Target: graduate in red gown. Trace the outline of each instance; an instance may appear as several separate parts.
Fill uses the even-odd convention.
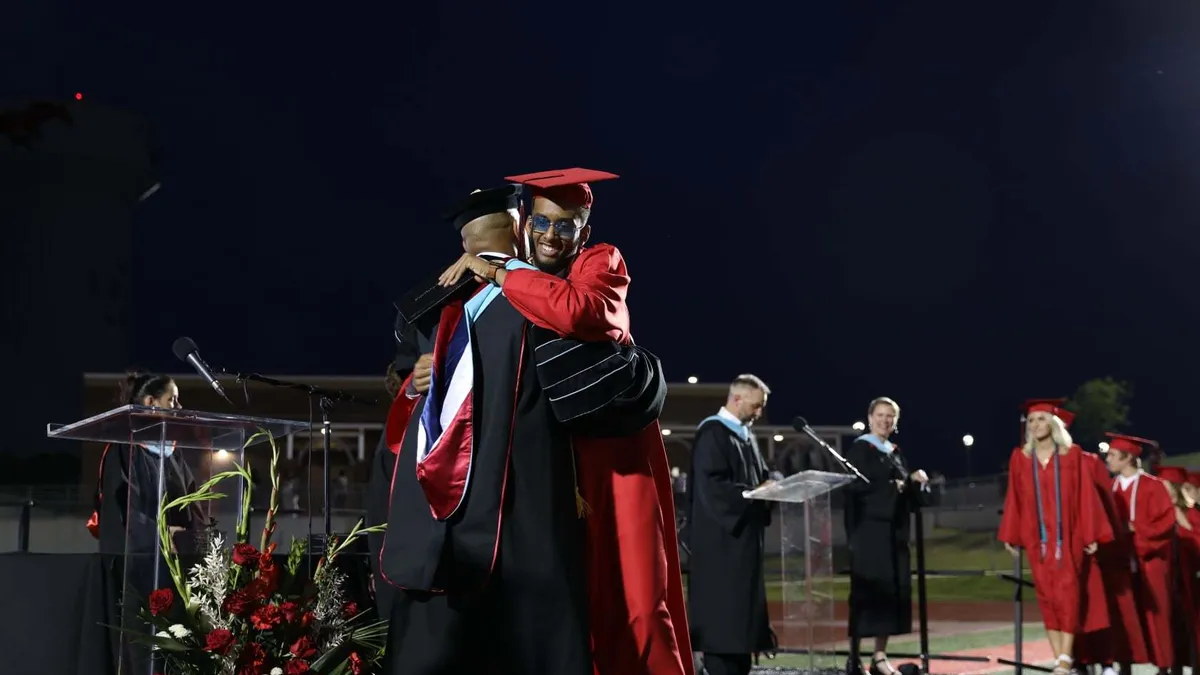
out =
[[[1093,625],[1101,612],[1107,612],[1109,627],[1100,630],[1082,633],[1076,637],[1075,655],[1076,663],[1081,666],[1101,665],[1101,675],[1115,675],[1114,663],[1126,664],[1146,662],[1147,650],[1133,590],[1133,580],[1124,546],[1118,539],[1118,534],[1122,529],[1111,491],[1112,479],[1103,457],[1084,451],[1083,457],[1086,470],[1090,473],[1110,526],[1114,533],[1114,541],[1100,545],[1096,553],[1084,560],[1084,590],[1082,598],[1084,616],[1092,616]]]
[[[589,571],[589,616],[596,675],[691,675],[694,671],[683,592],[669,466],[657,421],[633,434],[621,437],[578,436],[574,438],[580,494],[589,512],[586,518]],[[529,187],[533,195],[532,209],[522,228],[522,246],[535,270],[512,265],[495,272],[494,280],[513,307],[535,326],[575,340],[633,343],[625,298],[630,279],[620,250],[606,243],[589,245],[593,199],[589,183],[618,177],[614,174],[586,169],[565,169],[505,178]],[[453,284],[461,274],[486,272],[486,261],[466,254],[442,276],[445,283]]]
[[[1180,529],[1180,541],[1190,553],[1190,567],[1182,568],[1182,575],[1185,580],[1185,588],[1192,610],[1187,619],[1190,624],[1193,640],[1192,665],[1193,669],[1200,668],[1200,472],[1188,472],[1187,484],[1180,486],[1186,501],[1192,505],[1185,513],[1190,527]]]
[[[519,217],[513,201],[519,185],[474,193],[449,215],[469,251],[476,233],[488,241],[488,267],[466,278],[465,296],[440,297],[438,281],[405,298],[432,298],[405,309],[437,312],[430,365],[422,387],[419,362],[404,383],[390,410],[385,435],[394,460],[387,502],[387,530],[379,549],[380,578],[401,591],[392,603],[385,675],[459,673],[592,675],[616,653],[629,660],[638,628],[592,622],[592,605],[612,606],[618,587],[640,599],[667,573],[650,565],[624,565],[623,551],[610,547],[595,556],[618,568],[623,578],[605,588],[609,597],[589,597],[596,584],[590,577],[608,571],[590,560],[589,523],[580,509],[576,453],[588,438],[632,435],[655,424],[666,394],[659,361],[640,346],[571,340],[532,325],[508,300],[495,280],[507,262],[534,269],[512,256]],[[630,522],[620,535],[639,543],[652,542],[655,531]],[[661,662],[619,672],[685,672],[677,658],[675,671]]]
[[[1175,617],[1173,622],[1177,667],[1187,665],[1197,667],[1196,617],[1200,612],[1200,607],[1195,600],[1196,582],[1195,575],[1200,558],[1200,531],[1195,523],[1198,519],[1187,470],[1179,467],[1167,466],[1159,468],[1158,477],[1167,488],[1175,508],[1176,524],[1176,544],[1173,559],[1175,570],[1173,593]]]
[[[1073,444],[1066,427],[1074,415],[1060,406],[1058,401],[1037,400],[1026,403],[1026,444],[1012,451],[1006,500],[998,537],[1015,556],[1022,550],[1028,553],[1038,603],[1052,649],[1058,655],[1054,675],[1068,675],[1072,667],[1075,635],[1107,627],[1107,612],[1093,612],[1083,616],[1081,590],[1084,579],[1084,559],[1097,551],[1099,544],[1111,542],[1113,536],[1090,469],[1086,466],[1082,449]]]
[[[1126,547],[1143,629],[1146,633],[1149,656],[1148,661],[1166,674],[1176,661],[1171,628],[1172,612],[1172,550],[1176,524],[1175,509],[1167,489],[1159,479],[1141,470],[1141,458],[1158,447],[1152,440],[1109,432],[1110,442],[1106,458],[1109,468],[1115,475],[1112,487],[1114,498],[1128,543]]]

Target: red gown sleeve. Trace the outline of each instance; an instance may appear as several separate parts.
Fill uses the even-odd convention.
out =
[[[1018,547],[1024,547],[1021,506],[1021,499],[1018,492],[1028,487],[1022,479],[1021,462],[1024,456],[1020,449],[1015,449],[1010,458],[1008,473],[1008,480],[1002,517],[997,537],[999,541]]]
[[[1133,540],[1137,556],[1141,559],[1163,557],[1168,554],[1172,537],[1175,531],[1176,521],[1174,506],[1171,501],[1165,485],[1155,478],[1144,475],[1139,479],[1144,483],[1140,486],[1134,524]]]
[[[1120,532],[1121,522],[1112,495],[1112,478],[1103,461],[1092,455],[1084,455],[1089,458],[1088,464],[1090,468],[1090,479],[1094,484],[1108,527],[1110,539],[1098,540],[1098,543],[1110,543],[1115,540],[1118,532]]]
[[[385,441],[390,452],[394,455],[398,455],[412,413],[420,397],[410,397],[409,390],[412,383],[413,374],[409,372],[389,409],[384,431]]]
[[[615,341],[626,344],[630,341],[629,318],[626,302],[626,294],[630,281],[623,258],[617,248],[607,244],[600,244],[583,250],[574,262],[566,279],[536,270],[520,269],[507,272],[503,284],[504,294],[514,308],[536,326],[582,341]]]
[[[1079,509],[1080,537],[1085,547],[1093,543],[1102,544],[1111,543],[1114,539],[1113,529],[1109,520],[1109,516],[1099,493],[1095,488],[1094,477],[1090,475],[1083,475],[1081,484]],[[1091,473],[1087,466],[1080,469]]]

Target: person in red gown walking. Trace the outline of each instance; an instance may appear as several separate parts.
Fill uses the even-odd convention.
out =
[[[1083,458],[1086,472],[1090,474],[1105,511],[1106,519],[1114,533],[1114,541],[1099,546],[1096,554],[1084,560],[1084,591],[1082,599],[1084,616],[1092,616],[1094,622],[1106,611],[1109,626],[1100,630],[1082,633],[1076,638],[1075,659],[1078,666],[1101,665],[1101,675],[1116,675],[1115,663],[1125,664],[1146,662],[1148,654],[1133,590],[1133,579],[1128,560],[1127,549],[1118,538],[1122,528],[1111,490],[1113,479],[1102,456],[1084,451]]]
[[[1173,622],[1177,670],[1186,665],[1196,668],[1199,664],[1196,651],[1200,644],[1196,633],[1197,623],[1196,618],[1200,611],[1195,595],[1197,585],[1195,576],[1200,562],[1200,514],[1197,510],[1187,470],[1179,467],[1169,466],[1160,468],[1158,476],[1166,487],[1175,507],[1176,527],[1176,544],[1173,559],[1176,571],[1172,596],[1175,601],[1175,618]]]
[[[1110,446],[1106,459],[1110,470],[1116,475],[1112,485],[1115,501],[1129,544],[1126,548],[1130,567],[1134,575],[1134,588],[1139,607],[1139,614],[1146,636],[1150,662],[1166,675],[1176,662],[1171,626],[1172,612],[1171,584],[1172,574],[1171,554],[1176,522],[1175,510],[1168,491],[1161,480],[1142,471],[1141,458],[1157,448],[1157,444],[1147,439],[1109,432]]]
[[[1187,502],[1193,506],[1185,512],[1191,528],[1181,531],[1181,541],[1186,542],[1186,548],[1191,551],[1191,565],[1182,570],[1185,581],[1185,588],[1193,611],[1187,616],[1193,638],[1193,669],[1200,668],[1200,472],[1188,472],[1187,483],[1181,486],[1181,490]]]
[[[1028,552],[1037,598],[1052,649],[1058,655],[1054,675],[1068,675],[1072,667],[1075,635],[1100,629],[1107,625],[1107,612],[1082,617],[1081,591],[1084,558],[1096,552],[1099,544],[1111,542],[1113,536],[1091,474],[1085,468],[1082,449],[1074,445],[1066,427],[1074,415],[1060,406],[1058,401],[1037,400],[1026,403],[1026,443],[1011,454],[1005,505],[998,538],[1015,557],[1023,550]]]

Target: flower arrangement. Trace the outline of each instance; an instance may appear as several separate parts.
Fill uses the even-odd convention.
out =
[[[366,533],[381,531],[385,526],[363,528],[361,519],[343,541],[330,540],[310,580],[302,569],[308,543],[293,538],[285,563],[280,564],[273,555],[277,544],[272,542],[279,496],[278,449],[269,435],[262,431],[248,439],[246,447],[265,434],[271,442],[271,497],[258,548],[249,543],[249,520],[252,490],[250,463],[215,475],[192,493],[168,502],[165,496],[159,506],[158,523],[162,554],[174,586],[153,591],[137,614],[156,630],[155,634],[125,631],[131,640],[150,646],[160,654],[166,675],[367,675],[382,656],[387,629],[386,621],[373,621],[344,595],[345,575],[332,564],[350,543]],[[179,557],[172,546],[166,513],[172,509],[184,509],[195,503],[223,498],[216,485],[227,479],[243,480],[245,488],[233,545],[229,548],[220,533],[210,532],[204,557],[184,576]]]

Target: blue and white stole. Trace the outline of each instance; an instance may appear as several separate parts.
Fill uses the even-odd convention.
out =
[[[1062,561],[1063,532],[1062,487],[1060,453],[1059,446],[1055,442],[1053,457],[1055,484],[1055,511],[1056,523],[1055,546],[1055,560]],[[1041,559],[1045,560],[1047,554],[1048,534],[1044,519],[1044,513],[1039,474],[1039,461],[1035,452],[1031,452],[1033,481],[1039,530]]]
[[[416,472],[435,518],[444,520],[454,515],[465,499],[473,460],[473,386],[474,380],[473,323],[503,291],[494,284],[489,284],[481,289],[465,303],[449,305],[443,308],[436,338],[429,391],[423,402],[417,434]],[[505,267],[512,269],[526,264],[514,265],[511,259]]]
[[[711,421],[718,421],[729,429],[743,441],[748,441],[750,436],[749,429],[746,425],[739,424],[721,415],[712,415],[702,420],[697,428],[701,427]]]
[[[895,447],[890,441],[884,440],[873,434],[865,434],[856,438],[855,441],[864,441],[869,443],[882,453],[891,455]]]
[[[719,415],[714,415],[703,419],[697,427],[698,428],[711,421],[719,422],[731,431],[742,441],[750,444],[753,457],[747,458],[743,453],[741,459],[745,473],[750,479],[754,480],[754,473],[750,471],[750,466],[746,463],[748,459],[752,459],[757,469],[763,476],[767,476],[767,467],[748,425],[738,423],[726,417]]]

